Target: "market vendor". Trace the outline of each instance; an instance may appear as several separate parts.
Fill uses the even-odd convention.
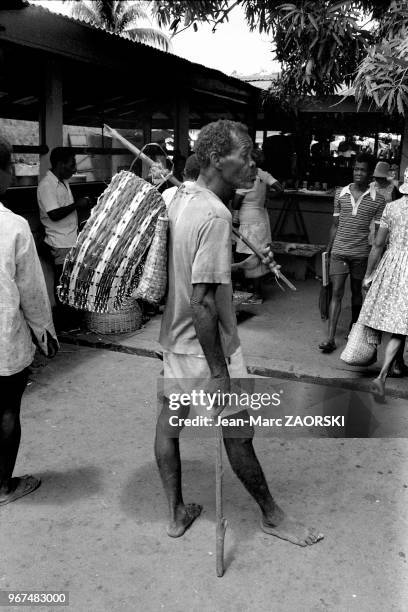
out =
[[[82,197],[75,201],[72,195],[68,181],[76,171],[76,165],[75,156],[71,148],[65,147],[58,147],[51,151],[50,158],[51,168],[40,182],[37,191],[37,197],[40,214],[40,218],[45,230],[45,241],[54,264],[55,279],[57,282],[61,274],[65,258],[71,247],[75,245],[78,233],[78,216],[77,211],[90,206],[89,198]]]
[[[264,249],[271,241],[271,233],[269,217],[266,207],[266,200],[268,192],[280,193],[282,188],[279,182],[269,173],[259,167],[263,165],[264,157],[262,151],[256,150],[252,153],[256,166],[254,170],[254,186],[250,189],[237,189],[233,201],[233,216],[234,222],[238,219],[240,233],[259,249]],[[245,277],[252,280],[253,293],[244,304],[252,305],[262,304],[263,300],[262,295],[262,277],[269,272],[268,268],[260,262],[257,268],[244,268]],[[236,246],[236,260],[246,260],[253,252],[243,241],[239,239]]]

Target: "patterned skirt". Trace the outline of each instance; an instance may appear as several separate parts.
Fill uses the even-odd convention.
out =
[[[401,250],[394,248],[389,248],[384,255],[375,272],[372,284],[365,299],[359,318],[359,322],[375,329],[396,334],[408,335],[408,248]]]

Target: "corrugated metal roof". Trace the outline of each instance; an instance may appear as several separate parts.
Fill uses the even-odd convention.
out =
[[[169,51],[165,51],[144,43],[132,40],[128,35],[111,32],[97,25],[88,21],[82,20],[53,11],[41,5],[35,4],[27,0],[22,0],[23,4],[27,7],[33,8],[40,12],[44,12],[48,14],[55,15],[59,18],[77,24],[82,27],[89,28],[93,30],[99,30],[104,34],[118,40],[126,40],[134,45],[142,47],[156,54],[162,54],[176,58],[177,60],[190,66],[194,66],[210,72],[216,76],[220,76],[227,79],[236,85],[240,84],[240,85],[244,84],[253,91],[259,90],[259,88],[253,86],[238,77],[230,76],[219,70],[197,63],[191,61]]]

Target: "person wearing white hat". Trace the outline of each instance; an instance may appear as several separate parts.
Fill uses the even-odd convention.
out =
[[[379,375],[373,380],[371,389],[376,399],[383,400],[385,396],[385,383],[391,366],[394,360],[400,352],[408,333],[408,167],[404,174],[404,182],[399,189],[403,197],[393,202],[387,204],[382,216],[376,238],[369,257],[366,274],[363,281],[363,287],[369,289],[359,317],[359,323],[381,331],[390,333],[391,337],[386,347],[384,359]],[[388,238],[389,244],[388,248],[380,261],[380,259]]]

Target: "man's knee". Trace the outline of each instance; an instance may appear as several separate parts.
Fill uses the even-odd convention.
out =
[[[335,301],[341,302],[344,296],[345,288],[344,290],[344,285],[333,285],[332,295],[332,299]]]
[[[222,427],[223,436],[224,440],[229,439],[244,440],[252,440],[254,436],[254,430],[253,426],[249,423],[249,414],[247,410],[243,410],[228,417],[230,424]],[[221,412],[221,417],[223,416]]]
[[[171,438],[178,438],[184,426],[182,421],[188,416],[189,410],[189,406],[180,406],[175,410],[171,410],[169,406],[169,402],[168,398],[162,396],[160,399],[162,407],[157,421],[156,430],[156,435]]]
[[[14,433],[15,429],[19,422],[19,410],[7,410],[1,415],[0,419],[0,423],[1,433],[3,437],[10,437]]]

